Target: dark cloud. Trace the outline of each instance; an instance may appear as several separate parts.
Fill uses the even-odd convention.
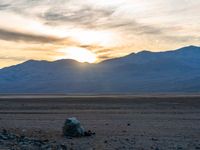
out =
[[[60,39],[55,37],[40,35],[37,35],[22,33],[14,31],[9,31],[4,29],[0,29],[0,39],[10,41],[18,41],[33,42],[45,43],[58,42],[62,40],[64,39]]]
[[[100,54],[97,56],[100,61],[103,61],[107,59],[112,59],[117,57],[121,57],[119,56],[117,56],[113,55],[113,49],[112,51],[108,51],[105,53]]]
[[[128,22],[124,21],[124,22],[115,23],[112,25],[111,23],[111,27],[116,28],[116,27],[120,30],[124,32],[132,33],[141,35],[142,34],[163,34],[162,30],[161,28],[153,27],[155,26],[141,24],[135,21]]]
[[[88,6],[84,6],[77,10],[64,9],[58,8],[52,8],[48,10],[48,11],[38,16],[46,20],[48,24],[51,24],[56,22],[59,23],[69,23],[74,24],[78,26],[92,27],[96,27],[97,25],[98,20],[102,19],[103,18],[107,18],[113,14],[115,10],[111,9],[93,8]]]
[[[114,30],[122,33],[130,37],[136,35],[140,36],[142,35],[146,35],[146,38],[150,38],[159,36],[159,38],[169,40],[176,39],[176,36],[170,36],[165,34],[171,32],[171,30],[160,26],[150,25],[144,24],[137,21],[137,18],[127,18],[122,15],[116,15],[118,12],[118,7],[113,6],[111,7],[101,7],[93,5],[87,5],[87,3],[83,4],[77,4],[75,8],[71,7],[74,1],[70,0],[67,1],[63,0],[56,1],[38,0],[29,0],[15,1],[11,4],[5,4],[8,2],[4,1],[0,2],[0,10],[6,9],[6,8],[10,7],[10,10],[17,11],[22,14],[27,15],[29,14],[29,9],[32,5],[34,7],[39,6],[43,6],[45,5],[49,7],[49,9],[36,13],[33,13],[33,15],[37,15],[38,17],[43,19],[45,24],[54,26],[61,25],[73,25],[75,29],[77,27],[98,30]],[[16,35],[16,33],[10,32],[7,36],[3,35],[4,37],[8,37],[11,39],[11,34],[18,37],[16,40],[23,40],[29,41],[33,40],[43,42],[51,42],[57,39],[51,37],[41,36],[36,36],[24,34]],[[183,37],[177,36],[177,39],[181,41],[187,41],[195,37]],[[12,7],[9,6],[12,5]],[[14,38],[12,40],[16,39]],[[63,2],[63,7],[62,5]]]
[[[20,15],[24,17],[35,19],[36,18],[41,22],[47,25],[50,25],[54,27],[65,26],[71,25],[72,29],[85,29],[95,31],[107,31],[119,36],[119,39],[122,38],[123,44],[127,46],[126,48],[133,47],[137,47],[141,42],[145,46],[150,47],[151,41],[155,41],[157,40],[167,44],[180,43],[188,43],[195,40],[198,41],[200,38],[192,35],[179,34],[184,26],[175,23],[171,25],[171,22],[163,23],[162,20],[166,14],[166,21],[168,14],[176,14],[181,11],[185,11],[185,8],[177,8],[169,13],[167,8],[164,14],[160,14],[154,13],[155,10],[159,12],[163,12],[165,10],[157,9],[152,9],[152,14],[151,11],[139,12],[144,15],[139,16],[132,14],[137,13],[137,9],[135,12],[131,7],[120,7],[124,4],[115,5],[114,0],[112,5],[109,6],[100,2],[92,3],[88,1],[84,2],[80,0],[75,1],[73,0],[22,0],[18,1],[14,0],[6,1],[8,0],[2,0],[0,3],[0,10],[6,10],[13,11],[12,13]],[[12,41],[37,42],[38,43],[53,43],[61,45],[66,47],[69,46],[75,46],[79,47],[86,48],[98,54],[100,59],[105,59],[113,57],[111,53],[116,53],[114,52],[117,48],[119,51],[121,45],[112,45],[108,47],[105,47],[97,45],[83,45],[77,41],[75,42],[69,38],[61,39],[51,36],[39,35],[35,35],[1,29],[0,30],[0,39]],[[158,17],[162,18],[159,25],[157,22],[140,22],[141,19],[148,20],[148,16],[150,21],[151,18]],[[133,4],[135,3],[124,2],[125,6],[129,6],[126,4]],[[130,17],[128,13],[126,13],[130,11]],[[163,8],[167,7],[165,4]],[[172,17],[173,21],[173,15],[168,17]],[[177,16],[177,23],[179,20]],[[147,3],[153,3],[152,1]],[[190,7],[194,9],[194,6]],[[138,18],[144,16],[144,18]],[[146,43],[150,45],[145,45]],[[171,10],[171,4],[170,7]]]
[[[83,27],[89,29],[107,29],[116,30],[129,33],[130,34],[153,34],[163,34],[161,28],[157,28],[153,26],[149,25],[146,25],[139,23],[133,19],[129,20],[130,19],[124,19],[123,17],[119,16],[115,16],[113,15],[117,10],[113,8],[94,8],[86,6],[84,6],[77,10],[72,10],[56,8],[52,8],[48,10],[48,11],[44,13],[39,15],[39,17],[45,20],[47,25],[66,24],[72,24],[75,26]]]
[[[105,53],[114,51],[114,50],[118,48],[116,47],[109,47],[109,48],[98,45],[79,45],[79,47],[88,49],[89,50],[99,55],[105,54]]]
[[[103,60],[113,58],[111,57],[106,54],[104,55],[100,55],[99,54],[98,59]]]
[[[104,49],[105,47],[95,44],[96,45],[81,45],[83,44],[79,45],[79,47],[84,48],[91,50],[94,50],[99,49],[97,50],[101,49]]]
[[[0,4],[0,10],[5,10],[11,6],[10,4]]]

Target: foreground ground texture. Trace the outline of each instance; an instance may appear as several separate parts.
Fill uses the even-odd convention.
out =
[[[54,96],[44,97],[34,97],[30,96],[18,97],[12,96],[14,97],[0,97],[0,128],[3,132],[7,131],[13,134],[19,138],[25,138],[42,141],[49,143],[55,143],[52,149],[59,149],[54,146],[57,145],[66,149],[80,150],[127,150],[191,150],[196,150],[200,149],[200,97],[196,96],[152,96],[148,97],[132,96],[88,97],[58,97]],[[75,117],[80,120],[85,129],[93,131],[97,134],[91,137],[75,138],[70,139],[62,136],[62,127],[67,117]],[[0,138],[0,149],[15,149],[19,148],[19,144],[17,142],[13,144],[11,140],[7,139],[7,140]],[[50,149],[41,145],[40,149]],[[30,144],[28,148],[24,145],[24,149],[31,149]]]

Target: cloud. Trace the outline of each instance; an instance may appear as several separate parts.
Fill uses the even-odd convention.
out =
[[[5,9],[9,8],[10,4],[0,4],[0,10],[7,10]]]
[[[97,7],[99,6],[94,7],[92,4],[91,6],[85,5],[80,5],[74,9],[70,7],[68,8],[53,7],[49,9],[45,12],[41,14],[39,14],[39,17],[45,20],[46,24],[55,26],[56,25],[62,25],[66,24],[68,25],[70,24],[75,27],[90,29],[101,30],[108,30],[118,32],[128,36],[128,37],[132,37],[137,35],[139,39],[142,35],[146,35],[146,39],[154,37],[158,37],[162,40],[166,40],[170,41],[170,39],[174,40],[175,39],[179,41],[188,41],[192,38],[193,40],[195,37],[190,36],[190,39],[186,36],[167,35],[167,33],[176,31],[177,30],[172,30],[174,27],[169,28],[169,27],[150,24],[138,22],[136,18],[131,18],[123,15],[123,12],[119,12],[119,10],[115,7]]]
[[[0,29],[0,39],[5,40],[12,41],[16,41],[14,42],[18,41],[33,42],[37,42],[44,43],[42,42],[46,43],[51,42],[56,42],[60,40],[63,40],[55,37],[54,37],[39,35],[28,34],[14,31],[9,31],[4,29]]]
[[[13,57],[9,56],[10,57],[6,56],[0,56],[0,60],[8,60],[19,61],[23,61],[27,59],[24,57],[15,57],[11,56]]]
[[[59,46],[66,45],[79,45],[81,44],[69,37],[60,38],[60,37],[44,35],[38,35],[29,33],[25,33],[14,31],[9,30],[9,31],[5,29],[0,29],[0,40],[10,41],[15,42],[24,42],[41,44],[54,44],[55,47],[61,45]],[[43,50],[43,48],[39,48],[38,50]],[[44,45],[43,46],[44,48]]]
[[[57,8],[57,7],[49,9],[48,11],[44,13],[39,15],[39,17],[45,20],[47,24],[53,24],[57,23],[58,24],[75,24],[73,25],[89,28],[96,28],[97,26],[97,22],[99,21],[103,18],[107,18],[113,14],[115,10],[111,9],[95,8],[88,6],[83,6],[79,8],[74,9],[76,10],[63,8]]]
[[[24,15],[32,14],[34,17],[38,17],[43,20],[46,25],[59,26],[59,25],[66,26],[70,25],[75,28],[83,28],[99,30],[113,30],[117,32],[122,32],[126,35],[131,36],[134,34],[143,35],[148,35],[163,36],[165,39],[165,32],[171,32],[165,28],[169,26],[173,27],[172,23],[169,25],[161,23],[160,26],[157,23],[155,26],[154,22],[150,23],[151,18],[160,17],[161,21],[164,19],[168,19],[167,16],[164,18],[161,16],[170,14],[171,20],[174,20],[174,16],[172,19],[171,15],[177,15],[179,12],[188,11],[188,7],[194,6],[198,4],[198,2],[191,1],[190,5],[185,1],[183,2],[179,0],[173,1],[170,0],[166,2],[159,0],[155,0],[153,3],[146,0],[137,1],[139,0],[129,1],[119,0],[118,2],[110,1],[93,1],[87,0],[83,2],[79,0],[75,1],[71,0],[66,1],[64,0],[53,1],[45,0],[22,0],[18,2],[11,0],[10,3],[3,0],[2,6],[7,5],[11,5],[13,6],[9,9],[13,11],[20,10]],[[172,2],[178,5],[178,8],[175,9],[171,6]],[[142,19],[149,20],[147,24],[147,22],[139,21]],[[161,17],[157,13],[157,11],[160,11]]]
[[[99,60],[122,56],[133,52],[137,52],[144,49],[149,50],[158,51],[169,49],[174,49],[186,45],[198,44],[200,40],[200,14],[200,1],[194,0],[169,0],[165,1],[161,0],[156,0],[152,1],[146,0],[99,0],[101,1],[93,0],[39,0],[22,0],[18,1],[14,0],[0,0],[0,44],[6,41],[10,41],[14,43],[13,45],[5,44],[1,46],[0,53],[6,47],[10,49],[16,49],[15,43],[20,42],[17,48],[18,51],[28,50],[40,53],[41,55],[45,55],[43,58],[47,55],[46,50],[49,52],[56,51],[56,49],[65,48],[72,46],[85,48],[97,54]],[[38,57],[34,54],[33,59]],[[45,54],[41,53],[45,50]],[[8,56],[11,58],[15,59],[14,57]]]

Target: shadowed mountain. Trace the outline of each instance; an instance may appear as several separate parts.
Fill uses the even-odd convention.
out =
[[[200,47],[190,46],[173,51],[159,52],[144,51],[134,54],[134,53],[124,57],[107,60],[98,64],[79,63],[73,60],[59,60],[54,62],[42,61],[37,61],[31,60],[18,65],[5,68],[0,70],[0,93],[151,93],[156,92],[160,93],[167,92],[200,92]]]

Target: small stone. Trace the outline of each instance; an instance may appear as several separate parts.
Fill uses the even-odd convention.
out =
[[[87,130],[89,131],[84,132],[84,136],[91,136],[96,134],[97,133],[90,131],[92,130]]]
[[[129,141],[129,139],[127,138],[124,140]]]
[[[20,138],[23,139],[26,137],[23,135],[21,135]]]
[[[48,141],[50,140],[46,139],[42,142],[50,142]]]
[[[6,129],[3,129],[2,131],[2,135],[3,133],[4,135],[8,133]]]
[[[7,131],[8,130],[3,130],[5,131],[0,132],[0,145],[12,150],[31,150],[40,149],[49,150],[53,150],[56,143],[49,142],[49,140],[47,139],[43,141],[39,139],[31,138],[27,137],[23,135],[19,135],[13,134]],[[58,150],[66,150],[66,146],[62,144],[58,148]],[[3,140],[4,139],[6,140]]]
[[[48,149],[52,147],[49,145],[44,145],[40,148],[43,149]]]
[[[63,144],[59,145],[61,146],[62,150],[67,150],[67,146]]]
[[[8,137],[2,134],[1,136],[0,134],[0,139],[7,140],[8,138]]]
[[[177,147],[178,150],[182,150],[183,148],[179,146],[180,147]]]
[[[155,138],[151,138],[152,141],[157,141],[159,140]]]

